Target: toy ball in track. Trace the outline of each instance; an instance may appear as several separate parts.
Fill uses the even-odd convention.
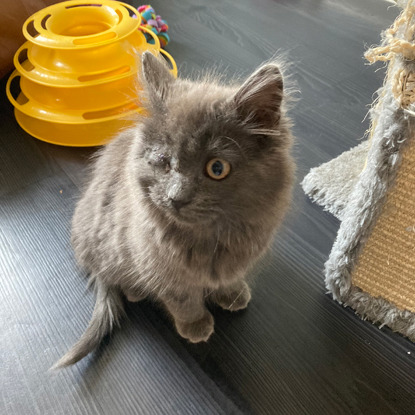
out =
[[[141,16],[141,26],[147,29],[152,31],[158,38],[161,46],[163,48],[170,42],[170,38],[167,32],[168,30],[168,25],[166,21],[161,18],[161,16],[157,15],[154,9],[149,5],[144,5],[137,8]],[[150,44],[154,44],[154,40],[149,34],[145,33],[147,40]]]

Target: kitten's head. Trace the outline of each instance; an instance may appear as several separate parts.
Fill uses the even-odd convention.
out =
[[[291,183],[292,163],[289,154],[292,139],[282,105],[283,97],[283,80],[277,65],[271,63],[263,65],[240,86],[235,87],[225,86],[211,80],[193,82],[174,78],[163,63],[148,52],[143,57],[143,81],[147,94],[147,104],[150,115],[144,122],[140,154],[139,182],[145,192],[148,203],[178,223],[192,225],[220,225],[256,221],[271,211],[285,208]]]

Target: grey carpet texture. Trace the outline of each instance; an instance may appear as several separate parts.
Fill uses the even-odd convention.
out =
[[[353,308],[361,317],[381,325],[385,325],[415,341],[415,314],[406,310],[401,310],[383,298],[375,298],[352,284],[351,275],[364,245],[382,210],[388,191],[394,182],[401,158],[402,150],[413,137],[415,124],[413,112],[402,109],[392,93],[392,84],[395,72],[404,69],[415,72],[415,62],[397,55],[389,67],[389,79],[378,92],[380,102],[371,110],[371,118],[376,121],[370,143],[364,142],[329,162],[311,170],[302,183],[303,189],[307,195],[341,220],[341,225],[328,260],[325,265],[325,280],[326,286],[335,299],[344,305]],[[401,29],[396,36],[403,36]]]
[[[339,219],[342,220],[344,210],[348,202],[354,188],[364,168],[369,149],[369,139],[360,144],[330,161],[310,170],[310,173],[306,176],[301,184],[305,192],[312,200],[320,205]]]

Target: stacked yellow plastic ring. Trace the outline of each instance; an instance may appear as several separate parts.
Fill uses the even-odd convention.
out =
[[[172,73],[177,77],[177,67],[172,57],[162,49],[156,36],[144,27],[139,30],[140,22],[138,11],[128,4],[109,0],[103,0],[92,3],[75,0],[56,4],[34,14],[23,24],[23,32],[27,42],[15,53],[14,62],[16,69],[7,82],[7,96],[14,106],[16,118],[21,127],[34,137],[51,143],[68,146],[93,146],[105,144],[121,129],[129,126],[133,121],[132,115],[142,111],[137,93],[140,88],[137,75],[140,61],[139,56],[145,51],[150,51],[157,56],[161,53],[170,61]],[[154,44],[148,44],[142,30],[154,38]],[[18,93],[13,91],[20,88]]]

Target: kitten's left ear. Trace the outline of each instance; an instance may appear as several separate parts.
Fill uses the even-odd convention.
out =
[[[175,80],[175,79],[164,62],[162,57],[157,58],[151,52],[145,52],[142,56],[142,71],[144,80],[149,93],[150,93],[150,98],[154,99],[154,95],[162,100],[163,100],[167,97],[170,86]]]
[[[254,125],[258,128],[271,129],[276,125],[280,117],[280,111],[283,94],[283,79],[280,71],[277,65],[270,63],[259,68],[247,79],[234,96],[234,100],[238,114],[242,120]]]

